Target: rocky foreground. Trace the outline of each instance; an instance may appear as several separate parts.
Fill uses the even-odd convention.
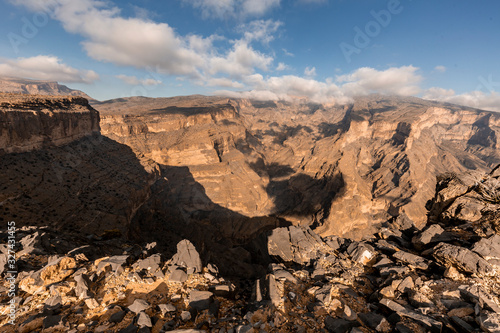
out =
[[[46,227],[24,227],[15,233],[18,240],[16,249],[18,277],[16,325],[2,326],[2,332],[329,332],[500,332],[499,278],[500,260],[500,167],[489,174],[470,172],[461,175],[449,174],[439,178],[434,198],[428,202],[429,224],[419,231],[408,217],[402,214],[387,223],[372,237],[360,242],[338,237],[321,237],[309,228],[293,226],[277,228],[262,235],[260,243],[255,240],[252,254],[241,248],[236,256],[238,260],[266,267],[268,272],[254,279],[235,278],[221,275],[218,267],[204,257],[203,252],[187,240],[180,241],[173,256],[165,256],[154,243],[140,245],[128,244],[110,236],[98,237],[56,232]],[[9,311],[7,295],[10,285],[3,279],[1,314]],[[3,233],[0,237],[3,244],[9,234]],[[2,325],[10,319],[2,314]]]

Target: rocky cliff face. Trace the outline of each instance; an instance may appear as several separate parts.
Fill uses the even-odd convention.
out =
[[[204,211],[211,211],[215,205],[248,217],[276,216],[297,225],[311,225],[322,235],[334,234],[361,237],[376,225],[404,212],[421,227],[426,221],[425,203],[432,198],[437,175],[446,172],[460,172],[470,169],[484,171],[500,161],[497,139],[500,128],[500,114],[430,102],[415,98],[394,98],[379,96],[360,98],[350,105],[338,106],[233,100],[193,96],[188,98],[162,99],[123,99],[96,104],[102,115],[102,128],[104,134],[163,165],[175,194],[172,200],[178,203],[185,216],[193,217]],[[183,182],[177,168],[187,168],[192,183]]]
[[[24,152],[45,147],[64,145],[93,134],[99,133],[99,113],[89,105],[86,99],[79,97],[57,97],[33,95],[0,94],[0,152]]]
[[[151,197],[151,187],[161,179],[157,165],[151,161],[138,158],[128,147],[100,135],[99,114],[82,97],[64,97],[10,94],[1,94],[0,99],[0,221],[16,221],[19,226],[43,226],[50,225],[60,230],[70,230],[97,235],[108,233],[125,237],[129,235],[130,227],[138,209]]]

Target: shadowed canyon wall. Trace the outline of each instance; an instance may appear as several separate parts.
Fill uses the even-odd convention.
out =
[[[275,216],[296,224],[311,225],[324,235],[333,234],[360,237],[378,224],[403,211],[419,225],[423,226],[427,219],[425,205],[434,193],[437,175],[446,172],[461,172],[467,169],[487,170],[500,161],[497,139],[500,121],[499,114],[417,99],[376,96],[359,98],[351,105],[333,106],[304,103],[265,102],[196,96],[182,98],[162,99],[135,98],[121,99],[94,104],[101,112],[103,134],[130,147],[135,151],[165,166],[187,168],[197,183],[201,184],[209,200],[202,200],[194,193],[181,190],[187,187],[180,181],[176,181],[174,191],[183,192],[176,199],[185,215],[195,216],[196,212],[210,210],[210,204],[215,204],[248,217]]]

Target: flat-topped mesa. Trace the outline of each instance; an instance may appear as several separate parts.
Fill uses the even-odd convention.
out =
[[[93,134],[100,133],[99,118],[99,112],[90,106],[87,99],[82,97],[66,96],[53,96],[31,95],[0,93],[0,153],[25,152],[52,146],[61,146]]]

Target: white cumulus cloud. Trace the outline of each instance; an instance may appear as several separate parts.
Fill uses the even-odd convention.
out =
[[[277,67],[276,68],[277,71],[282,71],[291,69],[289,68],[291,67],[282,62],[279,62]]]
[[[33,10],[43,10],[49,12],[53,18],[61,22],[66,31],[83,36],[82,45],[90,58],[123,66],[128,66],[169,75],[185,76],[197,80],[210,80],[214,74],[222,74],[234,77],[252,74],[257,69],[267,71],[274,58],[257,50],[250,44],[255,41],[267,43],[273,39],[272,35],[281,26],[281,22],[276,22],[271,20],[250,22],[241,39],[232,41],[230,48],[219,49],[214,46],[214,42],[225,38],[217,35],[211,35],[207,37],[192,34],[185,36],[180,35],[166,23],[158,23],[142,18],[126,18],[120,15],[120,10],[116,7],[110,7],[108,2],[93,0],[72,1],[68,0],[12,0],[10,1]],[[206,6],[213,6],[220,9],[237,5],[249,12],[259,12],[269,7],[275,6],[280,1],[220,1],[210,0],[202,3]]]
[[[99,75],[95,72],[91,70],[79,70],[65,64],[58,58],[54,56],[40,55],[35,57],[11,59],[0,58],[0,75],[4,76],[8,76],[28,78],[40,80],[58,81],[68,83],[91,83],[99,79]]]
[[[360,68],[350,74],[338,76],[336,81],[342,84],[343,91],[349,96],[366,95],[372,93],[392,94],[405,96],[416,95],[422,90],[419,85],[423,78],[417,72],[419,69],[413,66],[404,66],[400,67],[392,67],[386,70],[380,71],[373,68],[366,67]]]
[[[219,90],[217,94],[235,97],[241,97],[261,99],[288,100],[295,98],[308,98],[312,101],[320,103],[335,103],[342,104],[352,101],[352,97],[367,95],[373,93],[408,96],[417,94],[421,90],[419,84],[423,78],[417,74],[418,68],[411,66],[394,67],[384,70],[378,70],[371,68],[361,68],[347,75],[338,76],[336,80],[328,79],[323,81],[291,75],[265,77],[260,74],[247,75],[242,81],[249,87],[248,91],[242,92]],[[309,75],[314,71],[309,68]]]
[[[460,94],[456,94],[453,90],[449,89],[449,90],[441,88],[433,87],[424,92],[423,98],[426,99],[446,102],[475,108],[500,112],[500,94],[494,91],[486,93],[479,91],[473,91]]]
[[[243,33],[244,38],[247,42],[258,41],[264,44],[268,44],[274,39],[274,35],[277,31],[283,24],[281,21],[275,21],[270,19],[268,20],[255,20],[246,24],[241,24],[238,30]]]
[[[125,75],[120,75],[115,76],[124,82],[130,85],[134,85],[153,86],[162,84],[162,81],[150,78],[142,79],[140,79],[135,76],[129,76]]]
[[[238,77],[244,75],[248,75],[254,72],[254,68],[258,68],[267,71],[269,66],[272,62],[273,58],[253,49],[246,41],[239,40],[234,43],[233,48],[224,56],[216,56],[209,59],[209,66],[208,72],[212,75],[219,73],[225,73],[231,76]]]
[[[314,67],[306,67],[304,73],[305,76],[308,77],[312,77],[316,76],[316,68]]]
[[[274,8],[279,7],[280,3],[280,0],[183,0],[183,2],[201,11],[203,18],[210,18],[227,19],[228,17],[235,18],[243,18],[251,16],[262,16]]]
[[[446,72],[447,68],[445,66],[439,65],[434,68],[437,72],[443,73]]]

